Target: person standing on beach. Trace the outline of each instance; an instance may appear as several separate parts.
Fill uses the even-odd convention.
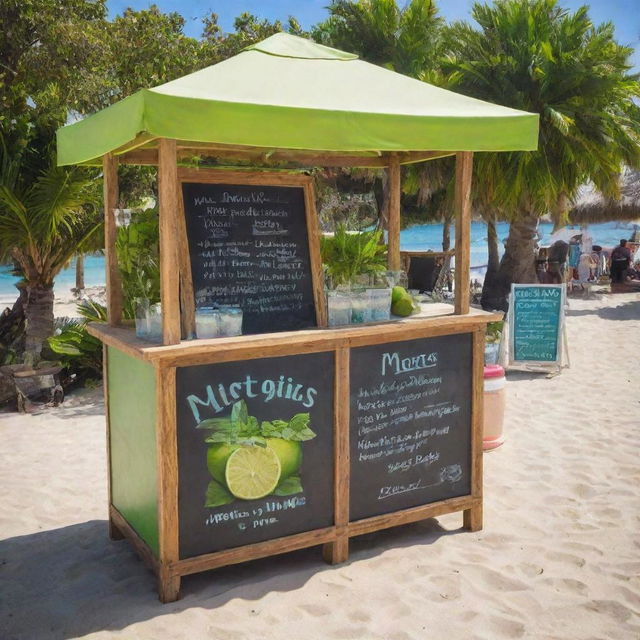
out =
[[[631,261],[631,254],[630,249],[626,247],[627,239],[621,239],[619,246],[614,248],[611,254],[611,265],[610,269],[611,281],[613,283],[624,283],[624,275]]]
[[[566,262],[569,249],[569,244],[561,240],[557,240],[547,251],[548,271],[550,278],[550,283],[555,284],[560,284],[564,281]]]

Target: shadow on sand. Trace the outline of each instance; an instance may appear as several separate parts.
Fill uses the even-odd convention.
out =
[[[120,630],[138,622],[195,607],[214,609],[234,598],[258,600],[270,592],[286,593],[299,589],[316,574],[336,570],[323,562],[319,546],[186,577],[182,581],[182,600],[162,606],[157,598],[155,578],[145,567],[126,541],[113,542],[107,538],[107,521],[95,520],[62,528],[8,539],[0,542],[0,627],[3,640],[68,639],[103,630]],[[349,563],[381,555],[389,548],[432,545],[442,536],[461,533],[460,529],[446,531],[434,518],[420,522],[382,531],[352,539]]]
[[[577,317],[591,315],[596,315],[605,320],[626,321],[640,320],[640,300],[627,302],[618,306],[606,307],[595,309],[573,310],[570,309],[565,312],[568,317]]]

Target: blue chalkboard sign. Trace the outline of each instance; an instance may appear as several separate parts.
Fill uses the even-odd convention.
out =
[[[512,284],[509,312],[510,342],[509,354],[510,363],[517,364],[558,364],[561,359],[561,341],[566,287],[563,285]]]

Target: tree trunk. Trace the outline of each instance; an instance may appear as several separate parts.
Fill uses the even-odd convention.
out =
[[[450,244],[451,243],[450,236],[450,231],[452,216],[450,215],[446,215],[443,220],[442,250],[447,252],[450,248]]]
[[[84,255],[79,254],[76,259],[75,282],[75,287],[78,293],[85,288],[84,269]]]
[[[536,233],[537,229],[538,217],[534,215],[526,214],[511,224],[504,254],[494,281],[489,283],[485,278],[482,297],[483,301],[483,308],[508,311],[508,297],[512,283],[533,283],[537,282],[535,266],[535,248],[537,237]]]
[[[25,353],[25,358],[29,358],[35,364],[39,358],[45,340],[53,334],[54,312],[53,314],[54,297],[53,286],[27,286],[27,298],[24,310],[26,322]]]
[[[5,308],[0,315],[0,364],[12,363],[14,355],[20,354],[24,351],[25,319],[24,308],[26,301],[26,292],[23,288],[19,288],[19,296],[12,308]],[[8,363],[7,356],[11,356]]]
[[[488,260],[487,269],[484,281],[481,303],[482,308],[486,310],[491,310],[490,301],[485,299],[485,292],[491,291],[494,288],[500,264],[498,238],[496,223],[496,217],[494,213],[489,213],[486,215],[487,231]]]

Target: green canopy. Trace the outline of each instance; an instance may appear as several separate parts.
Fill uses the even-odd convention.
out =
[[[537,148],[538,115],[495,105],[442,89],[360,60],[354,55],[316,44],[306,39],[279,33],[220,63],[151,89],[145,89],[87,118],[58,129],[58,164],[99,164],[105,152],[122,153],[141,146],[152,147],[157,137],[183,141],[263,148],[267,150],[309,150],[373,155],[393,151],[492,151],[533,150]]]

